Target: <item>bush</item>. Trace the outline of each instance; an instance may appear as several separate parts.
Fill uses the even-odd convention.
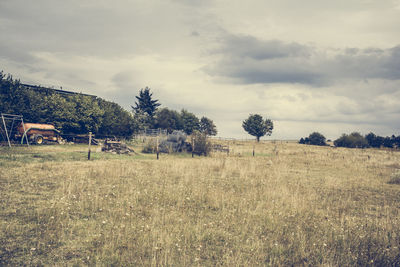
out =
[[[310,134],[309,137],[303,138],[302,137],[299,141],[300,144],[305,144],[322,146],[326,146],[326,138],[321,134],[317,132],[314,132]]]
[[[363,148],[368,147],[368,142],[365,137],[363,137],[360,133],[356,132],[354,132],[349,135],[344,134],[339,138],[334,141],[334,145],[338,147],[358,148]]]
[[[153,140],[151,140],[147,142],[142,149],[142,153],[147,153],[151,154],[152,153],[156,153],[156,142]]]
[[[207,135],[199,132],[197,131],[195,131],[192,135],[192,141],[194,141],[194,146],[193,153],[197,155],[201,155],[208,156],[211,150],[211,144],[207,139]]]

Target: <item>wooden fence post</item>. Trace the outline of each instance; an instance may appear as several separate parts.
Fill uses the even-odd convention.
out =
[[[195,140],[193,136],[192,137],[192,158],[194,158],[195,143]]]
[[[159,137],[157,136],[156,142],[156,146],[157,160],[159,160]]]
[[[89,132],[89,136],[88,151],[88,160],[92,159],[91,158],[91,146],[92,136],[92,132]]]

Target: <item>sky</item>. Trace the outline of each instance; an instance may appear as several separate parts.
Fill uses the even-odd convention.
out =
[[[119,104],[129,110],[141,88],[149,87],[162,106],[177,110],[186,109],[200,117],[205,116],[214,120],[220,137],[251,138],[242,128],[242,122],[251,114],[259,114],[274,121],[273,135],[264,139],[299,139],[317,130],[329,139],[336,139],[343,133],[360,132],[364,134],[371,132],[381,135],[400,135],[400,0],[306,0],[302,1],[288,0],[273,1],[269,0],[70,0],[0,0],[0,69],[29,84],[47,86],[96,95]]]

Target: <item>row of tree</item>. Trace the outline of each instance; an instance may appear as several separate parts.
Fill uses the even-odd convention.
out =
[[[94,96],[79,94],[61,94],[52,89],[39,87],[35,90],[31,88],[21,84],[19,80],[13,79],[11,75],[5,75],[0,71],[0,113],[23,115],[25,122],[45,123],[52,124],[64,134],[85,134],[90,131],[96,134],[103,135],[130,136],[139,128],[132,115],[117,104]]]
[[[364,136],[357,132],[354,132],[350,134],[344,134],[340,137],[334,141],[334,145],[338,147],[359,148],[365,148],[369,147],[378,148],[382,147],[391,148],[400,148],[400,135],[398,136],[392,135],[391,137],[387,136],[387,137],[378,136],[371,132]],[[300,144],[304,144],[324,146],[326,145],[326,138],[322,134],[317,132],[312,132],[309,137],[301,138],[299,141]]]
[[[212,120],[205,117],[199,118],[186,110],[179,112],[166,108],[159,109],[160,104],[158,100],[153,99],[149,88],[141,89],[131,113],[127,111],[117,104],[98,97],[83,94],[65,93],[60,94],[57,90],[39,87],[33,89],[22,84],[11,76],[0,72],[0,113],[23,115],[26,122],[45,123],[52,124],[64,134],[86,134],[90,131],[97,135],[109,136],[130,137],[140,130],[148,128],[156,128],[167,129],[169,133],[175,130],[182,130],[188,134],[197,130],[212,136],[217,134],[216,127]]]
[[[138,96],[135,96],[137,100],[132,108],[134,115],[135,121],[140,122],[141,129],[149,128],[152,129],[165,129],[170,133],[175,130],[181,130],[189,135],[196,131],[212,136],[217,134],[216,126],[212,120],[204,116],[200,119],[194,114],[184,109],[179,112],[168,108],[157,108],[161,105],[158,100],[154,99],[150,90],[147,86],[145,89],[141,89]]]

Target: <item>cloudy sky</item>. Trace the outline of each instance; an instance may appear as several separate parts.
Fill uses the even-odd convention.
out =
[[[297,139],[317,130],[332,139],[353,131],[364,133],[371,131],[381,135],[400,134],[400,0],[306,0],[302,1],[290,0],[271,1],[267,0],[79,0],[0,0],[0,69],[26,83],[50,86],[97,95],[120,104],[127,109],[133,104],[140,88],[150,87],[163,106],[179,110],[185,108],[199,116],[207,116],[215,121],[221,137],[250,138],[241,127],[242,121],[250,114],[258,113],[273,120],[276,127],[270,139]]]

